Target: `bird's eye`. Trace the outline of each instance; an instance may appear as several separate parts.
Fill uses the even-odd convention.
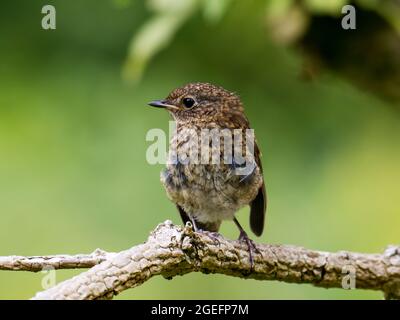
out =
[[[192,98],[188,97],[184,98],[183,98],[182,102],[183,104],[186,108],[190,108],[194,106],[195,102],[196,101]]]

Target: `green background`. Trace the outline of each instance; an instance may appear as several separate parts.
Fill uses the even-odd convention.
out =
[[[123,1],[50,1],[57,8],[57,29],[49,32],[41,29],[41,8],[47,1],[2,1],[0,13],[0,255],[32,255],[89,253],[98,248],[110,251],[119,251],[144,241],[157,224],[167,219],[180,223],[175,207],[167,198],[159,179],[160,165],[148,165],[145,155],[149,144],[144,138],[150,128],[168,129],[169,114],[147,107],[147,102],[167,95],[171,89],[191,81],[204,81],[218,84],[240,95],[261,147],[269,202],[266,231],[258,241],[276,244],[292,244],[325,251],[349,250],[363,252],[382,252],[387,245],[399,242],[400,118],[397,109],[366,92],[360,91],[334,74],[325,73],[311,83],[300,78],[302,61],[295,51],[272,44],[265,33],[260,2],[235,2],[219,23],[209,24],[197,13],[180,29],[171,43],[151,61],[140,82],[133,84],[122,80],[121,71],[131,37],[151,14],[140,0],[122,7]],[[157,276],[138,288],[123,292],[117,299],[233,298],[238,299],[381,299],[382,293],[362,290],[323,289],[305,285],[237,279],[219,275],[189,274],[169,281]],[[42,273],[0,271],[0,299],[27,299],[41,289]],[[239,235],[232,222],[224,222],[221,232],[229,239]],[[68,278],[81,271],[57,271],[57,282]],[[239,219],[248,230],[248,208],[238,213]]]

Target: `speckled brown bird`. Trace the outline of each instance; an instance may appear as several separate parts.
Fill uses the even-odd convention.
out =
[[[233,220],[240,231],[239,239],[246,241],[249,247],[251,262],[252,258],[251,250],[254,245],[235,217],[235,213],[244,206],[250,205],[250,222],[251,230],[259,237],[263,232],[266,209],[266,196],[259,148],[254,140],[254,150],[245,155],[246,163],[252,164],[252,169],[244,175],[238,175],[236,169],[242,166],[233,158],[231,162],[226,163],[222,149],[215,149],[210,141],[200,142],[200,150],[209,145],[209,158],[216,154],[220,159],[219,163],[204,163],[200,160],[195,163],[190,159],[176,161],[176,155],[188,154],[193,146],[194,141],[198,141],[202,130],[206,129],[213,130],[229,129],[228,134],[235,129],[241,130],[244,141],[246,137],[245,131],[250,128],[249,122],[245,115],[243,106],[238,96],[220,87],[206,83],[191,83],[174,90],[164,99],[150,102],[150,106],[168,109],[176,123],[176,131],[170,142],[169,159],[166,168],[161,174],[161,180],[166,190],[168,196],[176,205],[184,223],[191,221],[196,231],[217,233],[223,220]],[[246,143],[243,143],[243,153],[249,149]]]

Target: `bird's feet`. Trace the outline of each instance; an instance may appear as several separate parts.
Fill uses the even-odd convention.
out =
[[[256,246],[253,240],[250,239],[246,232],[242,229],[241,231],[240,229],[240,234],[238,240],[242,242],[245,242],[248,248],[250,264],[250,269],[253,270],[254,268],[254,253],[260,253],[259,249]]]
[[[206,235],[213,240],[213,242],[219,245],[220,243],[219,239],[221,235],[217,232],[214,232],[202,229],[198,226],[195,220],[192,220],[192,224],[195,232]]]
[[[235,217],[233,220],[240,232],[240,234],[238,240],[242,242],[245,242],[248,248],[250,264],[250,270],[252,271],[254,268],[254,258],[253,253],[256,253],[261,254],[261,253],[258,249],[253,241],[249,237],[245,231],[241,226],[239,222]]]
[[[219,239],[220,235],[218,232],[214,232],[206,230],[198,229],[196,232],[207,235],[208,237],[212,239],[215,244],[219,245],[220,243]]]

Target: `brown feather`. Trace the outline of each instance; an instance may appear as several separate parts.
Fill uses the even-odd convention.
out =
[[[266,211],[267,201],[267,197],[266,192],[265,183],[263,182],[262,186],[261,186],[257,195],[254,200],[250,204],[250,225],[251,229],[255,235],[259,236],[262,234],[264,227]],[[261,160],[261,153],[258,147],[257,143],[255,143],[255,158],[261,172],[263,174],[263,170]]]

